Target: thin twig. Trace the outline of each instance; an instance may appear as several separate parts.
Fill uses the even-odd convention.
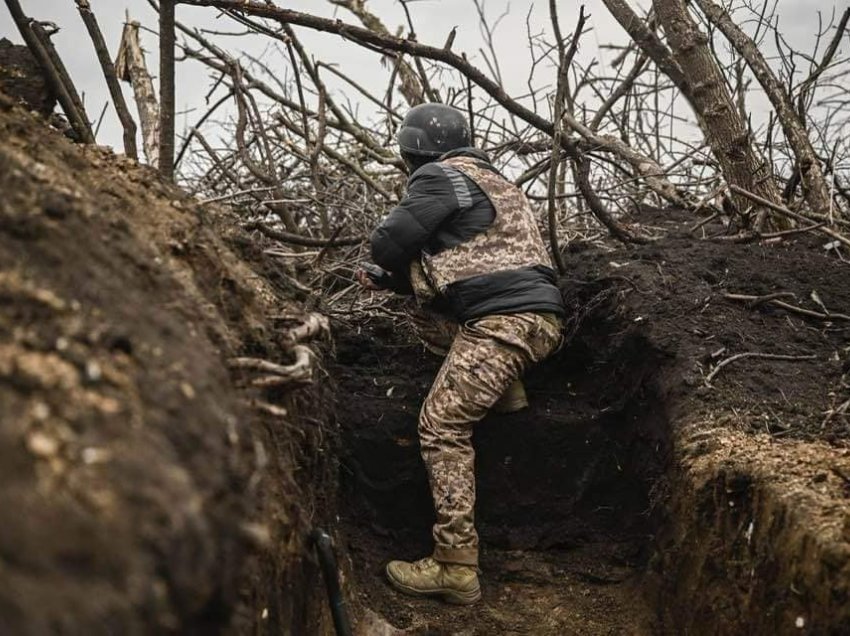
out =
[[[357,245],[366,240],[362,237],[339,237],[332,240],[319,238],[307,237],[274,229],[260,222],[252,222],[243,226],[247,230],[256,230],[269,237],[282,242],[308,247],[323,247],[327,246],[334,247]]]
[[[823,312],[819,312],[789,304],[778,299],[785,297],[794,297],[794,295],[788,292],[782,292],[761,296],[755,296],[740,294],[724,293],[723,297],[729,300],[740,301],[748,303],[749,308],[755,308],[760,305],[767,303],[801,315],[826,320],[839,320],[850,321],[850,316],[841,313]]]
[[[818,356],[814,355],[796,355],[776,354],[756,352],[743,352],[729,357],[719,362],[710,373],[706,376],[704,381],[706,386],[711,386],[711,382],[721,369],[733,362],[745,358],[756,358],[774,360],[797,361],[814,360]]]

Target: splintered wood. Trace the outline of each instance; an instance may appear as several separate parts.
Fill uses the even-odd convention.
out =
[[[150,165],[158,165],[160,144],[159,133],[159,107],[152,79],[146,65],[144,54],[139,41],[139,23],[127,21],[124,28],[115,65],[115,71],[120,79],[131,84],[138,110],[142,133],[144,153]]]

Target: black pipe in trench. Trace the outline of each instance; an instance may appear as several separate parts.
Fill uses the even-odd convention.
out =
[[[319,528],[314,528],[309,535],[309,539],[315,546],[327,589],[329,604],[337,636],[353,636],[353,632],[339,581],[337,561],[333,548],[333,542],[328,533]]]

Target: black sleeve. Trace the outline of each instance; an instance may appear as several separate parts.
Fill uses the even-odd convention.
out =
[[[406,196],[384,219],[371,235],[371,246],[372,260],[378,265],[394,274],[405,273],[411,261],[418,257],[431,236],[443,222],[459,209],[458,201],[449,178],[438,164],[428,164],[417,171],[410,180]]]
[[[399,295],[413,295],[414,291],[410,282],[409,278],[400,273],[395,274],[390,274],[386,282],[386,286],[385,288]]]
[[[412,295],[414,291],[406,273],[399,272],[394,274],[377,266],[367,263],[362,263],[361,267],[366,271],[369,278],[373,283],[381,289],[389,290],[402,295]]]

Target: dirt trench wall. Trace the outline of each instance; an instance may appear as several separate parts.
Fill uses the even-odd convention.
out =
[[[668,457],[666,412],[654,399],[654,374],[659,362],[646,342],[631,332],[624,334],[591,360],[586,343],[569,347],[532,371],[524,380],[532,406],[516,414],[489,415],[475,427],[477,491],[476,516],[483,543],[518,550],[544,550],[611,533],[645,533],[650,485],[662,472]],[[344,512],[383,536],[407,537],[428,551],[433,511],[417,439],[417,414],[440,362],[405,333],[392,333],[392,327],[377,328],[359,333],[340,332],[337,341],[338,358],[332,369],[340,386],[338,415],[342,438]],[[343,407],[354,400],[359,404],[355,412]]]
[[[161,183],[154,172],[100,149],[74,146],[0,94],[0,632],[5,634],[194,633],[244,632],[305,633],[328,626],[321,583],[303,538],[311,523],[321,523],[335,492],[331,459],[319,450],[324,441],[321,386],[292,394],[286,389],[246,390],[250,374],[237,374],[228,368],[229,357],[248,355],[284,363],[291,361],[290,343],[282,336],[304,316],[287,294],[251,269],[230,247],[239,244],[239,232],[223,213],[195,206],[181,191]],[[273,406],[261,413],[250,400]]]
[[[850,450],[835,450],[823,444],[792,441],[776,445],[768,436],[751,437],[727,430],[690,426],[691,433],[681,435],[681,462],[677,471],[666,530],[659,542],[659,566],[665,577],[664,594],[669,600],[663,607],[666,623],[688,633],[830,634],[850,634],[850,516],[846,502],[850,496]]]
[[[727,294],[764,295],[783,291],[791,304],[813,312],[820,301],[830,312],[850,315],[848,265],[825,255],[817,241],[804,240],[774,245],[738,245],[697,241],[680,228],[690,223],[673,212],[644,211],[645,222],[665,228],[669,235],[654,245],[622,247],[607,253],[577,252],[568,259],[573,272],[565,284],[568,302],[577,310],[608,294],[615,331],[636,328],[663,358],[658,394],[669,412],[671,456],[668,472],[656,489],[655,508],[662,512],[649,571],[651,601],[658,609],[662,633],[715,634],[842,634],[850,632],[850,419],[834,409],[850,397],[847,380],[850,367],[850,321],[803,316],[768,305],[750,305],[730,300]],[[743,352],[798,356],[792,361],[738,358],[707,379],[722,361]]]

